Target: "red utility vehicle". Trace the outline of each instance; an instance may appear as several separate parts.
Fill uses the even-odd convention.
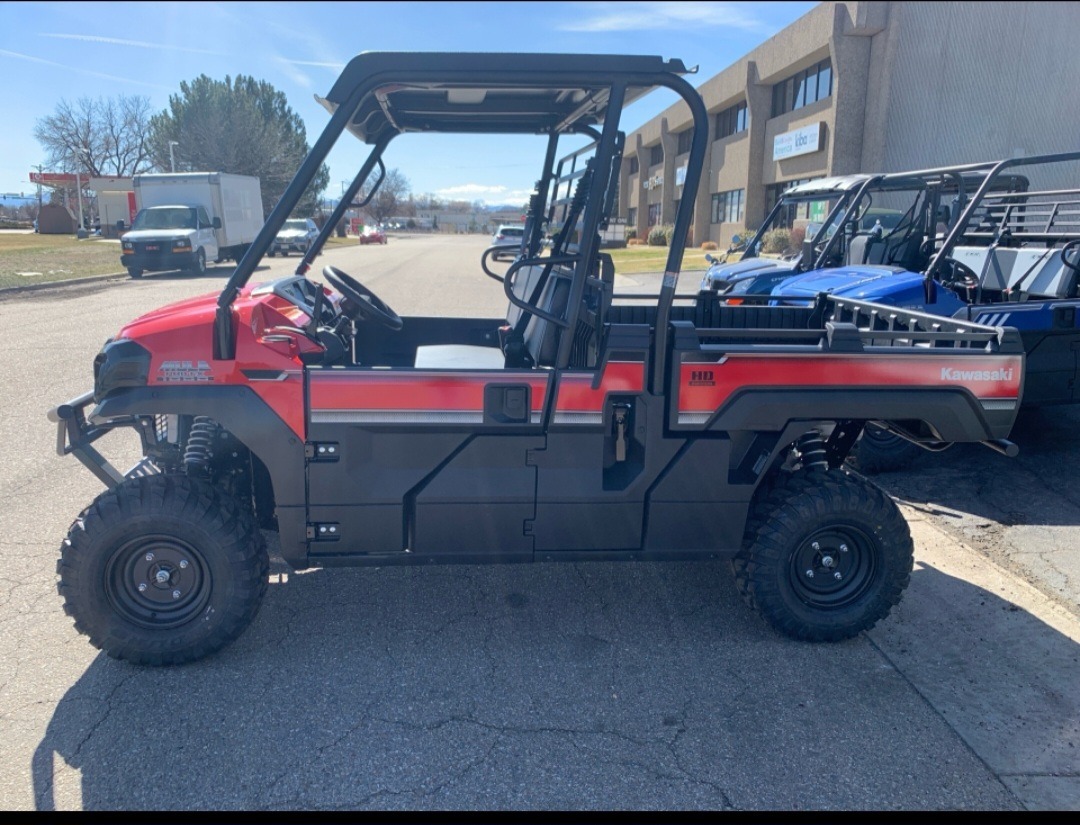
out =
[[[777,630],[806,641],[847,639],[885,616],[908,584],[913,555],[908,528],[891,498],[843,464],[866,422],[895,422],[926,441],[982,441],[1004,453],[1021,394],[1024,355],[1016,332],[824,295],[806,307],[728,306],[707,295],[676,296],[679,270],[708,140],[708,114],[678,60],[612,55],[364,53],[351,61],[325,99],[331,120],[221,293],[164,307],[124,326],[94,360],[94,390],[53,409],[61,452],[75,455],[109,487],[74,522],[60,553],[60,593],[76,627],[110,655],[150,665],[186,662],[214,652],[238,636],[254,615],[267,587],[268,559],[262,531],[277,530],[284,559],[293,567],[570,560],[731,558],[738,590]],[[401,316],[354,278],[331,266],[322,270],[328,289],[306,276],[314,258],[371,174],[370,199],[385,173],[381,158],[390,141],[406,131],[545,135],[547,145],[519,251],[503,273],[490,268],[496,247],[485,251],[477,269],[502,282],[508,310],[499,318]],[[672,242],[658,294],[622,296],[599,238],[618,194],[624,137],[618,127],[623,108],[659,86],[674,92],[689,109],[695,126]],[[292,277],[252,286],[248,280],[339,137],[347,130],[372,150]],[[139,433],[145,458],[128,473],[119,473],[93,446],[101,435],[121,427]],[[416,290],[431,289],[430,277],[418,270]],[[560,141],[575,149],[558,162]]]

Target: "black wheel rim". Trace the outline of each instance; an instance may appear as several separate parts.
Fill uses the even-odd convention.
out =
[[[839,525],[818,529],[801,542],[792,556],[789,571],[789,579],[796,595],[810,607],[829,609],[841,608],[859,599],[871,585],[877,571],[876,544],[872,538],[860,529],[850,525]]]
[[[171,536],[151,535],[129,541],[114,552],[107,565],[105,581],[107,595],[114,608],[132,622],[144,627],[163,629],[180,626],[200,615],[210,598],[212,583],[204,557],[193,545]]]

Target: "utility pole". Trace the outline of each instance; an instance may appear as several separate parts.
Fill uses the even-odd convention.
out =
[[[76,170],[76,184],[79,215],[79,223],[76,235],[79,236],[79,232],[85,228],[85,221],[83,211],[81,178],[80,173]]]
[[[40,221],[40,215],[42,207],[42,188],[41,177],[43,173],[43,168],[40,163],[36,168],[38,172],[37,192],[38,200],[38,221]]]
[[[169,140],[168,143],[169,147],[170,163],[170,172],[175,174],[174,147],[178,145],[178,141]]]

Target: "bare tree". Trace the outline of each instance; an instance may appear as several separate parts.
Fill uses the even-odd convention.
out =
[[[152,164],[148,140],[151,111],[149,98],[140,96],[99,99],[81,98],[73,104],[61,99],[54,114],[39,119],[33,134],[46,152],[48,164],[53,171],[79,172],[89,177],[108,176],[125,177],[151,170]]]
[[[385,222],[388,218],[398,215],[410,195],[410,181],[396,168],[387,171],[384,179],[375,196],[367,208],[375,220],[380,224]]]

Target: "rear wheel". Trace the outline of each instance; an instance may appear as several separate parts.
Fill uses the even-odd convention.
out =
[[[143,276],[143,271],[141,268],[133,267],[128,267],[127,269],[129,276],[133,279],[139,279]]]
[[[854,464],[860,472],[871,474],[905,469],[918,459],[924,451],[921,447],[903,438],[874,425],[868,424],[856,444],[853,453]]]
[[[774,490],[756,506],[749,521],[744,548],[732,562],[736,584],[745,601],[779,632],[796,639],[810,641],[840,641],[875,626],[898,602],[909,581],[913,563],[913,546],[907,523],[892,500],[872,482],[843,470],[814,471],[797,474]]]
[[[100,495],[75,521],[61,550],[59,591],[78,631],[88,636],[91,643],[112,657],[146,665],[170,665],[192,661],[214,653],[236,639],[255,616],[267,586],[268,558],[265,545],[250,510],[208,483],[181,476],[157,475],[130,480]]]
[[[272,258],[276,256],[276,251],[272,249],[267,252],[268,256]]]

